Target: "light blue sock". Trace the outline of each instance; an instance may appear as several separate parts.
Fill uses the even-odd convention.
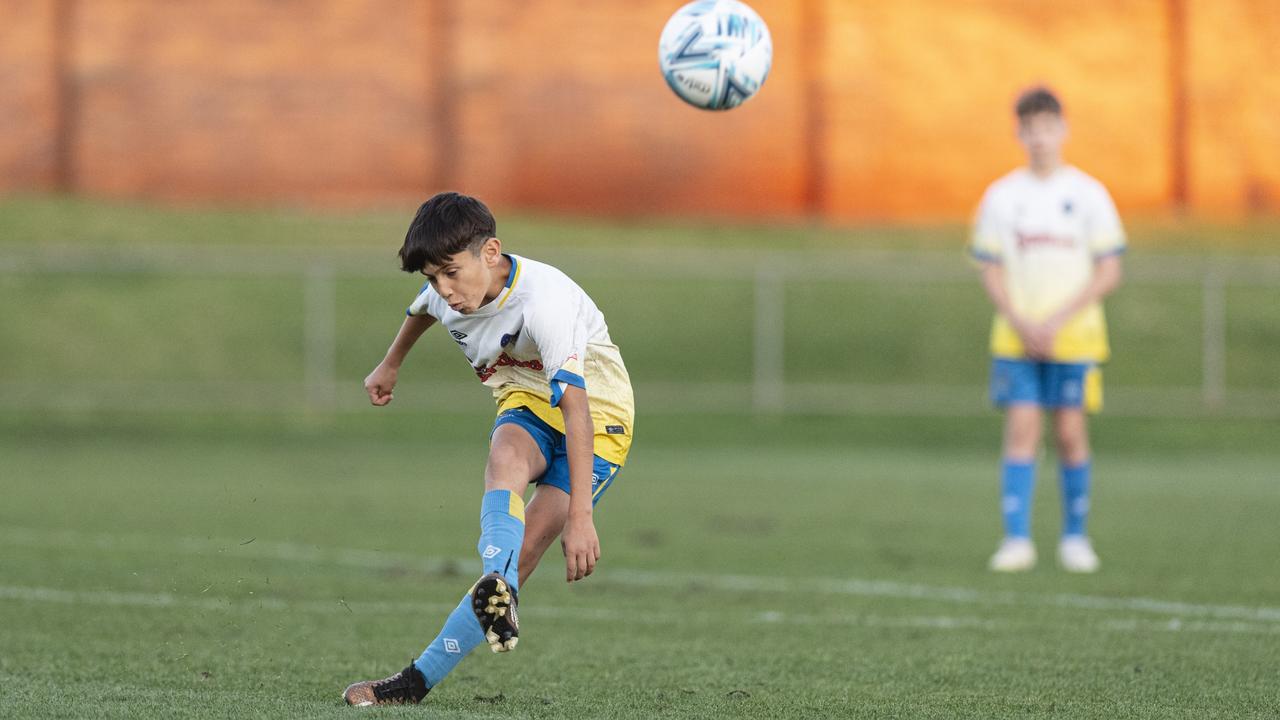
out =
[[[505,490],[494,490],[486,493],[482,501],[481,516],[481,534],[477,548],[482,560],[484,575],[495,571],[502,574],[514,590],[518,582],[518,560],[524,536],[524,502],[520,496]],[[471,599],[468,593],[450,614],[439,634],[413,664],[423,673],[428,687],[434,687],[447,676],[466,655],[485,641],[484,634],[471,606]]]
[[[475,648],[485,642],[484,634],[471,606],[470,594],[464,596],[458,606],[451,612],[439,634],[414,663],[417,668],[424,676],[428,687],[434,687],[448,675],[461,660]]]
[[[1030,538],[1030,520],[1033,494],[1035,465],[1035,461],[1021,462],[1005,459],[1002,464],[1001,506],[1006,537],[1023,538]]]
[[[483,563],[483,575],[496,571],[504,576],[513,589],[518,589],[518,561],[524,537],[524,502],[520,496],[507,490],[492,490],[485,494],[482,503],[480,520],[481,533],[477,548]]]
[[[1061,464],[1061,477],[1063,520],[1063,535],[1084,535],[1086,531],[1086,523],[1090,504],[1091,462],[1087,461],[1079,465],[1072,467],[1065,464]]]

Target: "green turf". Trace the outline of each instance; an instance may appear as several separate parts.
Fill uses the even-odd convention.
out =
[[[1277,451],[1261,442],[1271,428],[1250,422],[1196,433],[1172,421],[1101,423],[1094,533],[1106,565],[1097,577],[1065,576],[1049,561],[1027,577],[993,577],[981,568],[996,536],[993,450],[996,421],[797,419],[777,425],[724,416],[642,417],[636,451],[597,515],[604,551],[600,574],[580,586],[564,586],[554,554],[524,590],[522,645],[511,657],[478,653],[430,697],[431,717],[1131,717],[1138,718],[1269,717],[1278,710],[1272,670],[1280,660],[1280,572],[1269,546],[1280,501],[1274,490]],[[300,417],[38,417],[4,423],[5,502],[0,508],[0,667],[7,717],[348,717],[336,700],[346,682],[397,670],[426,643],[470,577],[487,413],[388,415],[372,409],[316,424]],[[1036,505],[1036,538],[1050,551],[1058,521],[1051,466]]]

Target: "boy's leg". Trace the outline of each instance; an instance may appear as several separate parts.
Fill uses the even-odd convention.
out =
[[[484,565],[484,573],[499,572],[518,590],[519,584],[519,563],[526,530],[523,494],[528,485],[546,472],[548,461],[542,449],[525,427],[512,423],[497,426],[493,434],[485,476],[485,496],[482,503],[481,522],[481,537],[478,546]]]
[[[1006,538],[1030,538],[1030,518],[1034,486],[1034,471],[1043,425],[1042,410],[1038,405],[1021,403],[1008,406],[1006,413],[1002,458],[1001,487],[1001,502]]]
[[[1020,572],[1032,569],[1036,563],[1036,551],[1030,537],[1030,522],[1036,457],[1041,433],[1042,413],[1038,405],[1026,403],[1008,405],[1006,412],[1001,471],[1001,510],[1004,529],[1004,536],[997,550],[990,559],[988,565],[991,570],[999,572]]]
[[[1085,531],[1090,505],[1091,475],[1091,456],[1087,428],[1087,416],[1084,408],[1060,408],[1054,412],[1055,433],[1060,463],[1063,521],[1062,540],[1059,546],[1059,560],[1065,569],[1077,572],[1094,572],[1099,568],[1099,562]]]
[[[557,451],[551,468],[543,475],[526,511],[526,532],[520,559],[520,584],[524,582],[537,566],[542,556],[563,530],[567,519],[570,498],[567,471],[567,459]],[[593,458],[592,491],[592,505],[596,505],[617,477],[621,467],[598,456]]]
[[[1091,465],[1086,416],[1082,408],[1062,408],[1055,411],[1054,418],[1059,460],[1063,510],[1063,536],[1084,536],[1090,501]]]
[[[521,495],[528,483],[542,475],[546,468],[546,459],[539,445],[525,428],[509,423],[500,425],[494,430],[485,476],[485,495],[482,502],[481,535],[478,547],[486,576],[496,571],[514,592],[519,586],[519,565],[524,537],[524,505]],[[485,631],[477,620],[472,598],[469,592],[450,615],[440,633],[414,664],[424,676],[429,687],[436,685],[473,649],[486,641]]]
[[[567,517],[569,505],[569,496],[558,488],[548,485],[540,485],[526,508],[526,521],[524,541],[519,560],[519,584],[523,584],[536,568],[542,556],[563,530]]]
[[[1055,408],[1053,416],[1058,454],[1063,463],[1072,466],[1084,464],[1090,462],[1091,452],[1088,434],[1086,412],[1082,407]]]
[[[1058,549],[1058,559],[1063,568],[1072,572],[1095,572],[1099,566],[1099,561],[1084,531],[1089,509],[1090,479],[1091,470],[1086,408],[1090,401],[1089,375],[1096,370],[1086,363],[1056,363],[1047,365],[1048,379],[1046,383],[1050,396],[1048,404],[1054,407],[1054,428],[1061,470],[1061,479],[1063,514],[1063,533]]]
[[[992,363],[990,392],[993,403],[1005,411],[1004,434],[1002,444],[1000,483],[1000,498],[1005,537],[989,562],[989,569],[1001,572],[1017,572],[1029,570],[1036,564],[1036,553],[1030,538],[1031,501],[1033,496],[1035,463],[1038,452],[1042,423],[1042,363],[1026,359],[995,358]]]

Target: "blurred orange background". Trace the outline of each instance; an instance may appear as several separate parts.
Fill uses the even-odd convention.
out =
[[[758,98],[729,113],[708,113],[685,106],[666,88],[657,67],[657,34],[680,1],[630,0],[491,0],[6,0],[0,14],[0,191],[60,191],[102,197],[359,206],[416,200],[440,188],[460,189],[500,206],[620,215],[815,216],[835,221],[967,219],[986,184],[1020,162],[1010,106],[1021,87],[1045,82],[1061,93],[1072,129],[1067,158],[1106,183],[1123,210],[1157,213],[1173,210],[1224,218],[1280,212],[1280,3],[1273,0],[1118,0],[1057,3],[1039,0],[755,0],[751,3],[769,23],[775,43],[774,70]]]

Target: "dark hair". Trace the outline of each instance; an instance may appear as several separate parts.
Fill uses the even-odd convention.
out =
[[[1044,112],[1062,116],[1062,107],[1060,101],[1052,91],[1042,85],[1028,89],[1019,95],[1015,105],[1015,113],[1021,121],[1033,115]]]
[[[399,253],[403,271],[414,273],[419,272],[427,265],[442,265],[453,255],[467,249],[477,254],[481,245],[496,234],[496,222],[488,208],[478,199],[455,192],[445,192],[436,195],[421,205],[410,225]]]

